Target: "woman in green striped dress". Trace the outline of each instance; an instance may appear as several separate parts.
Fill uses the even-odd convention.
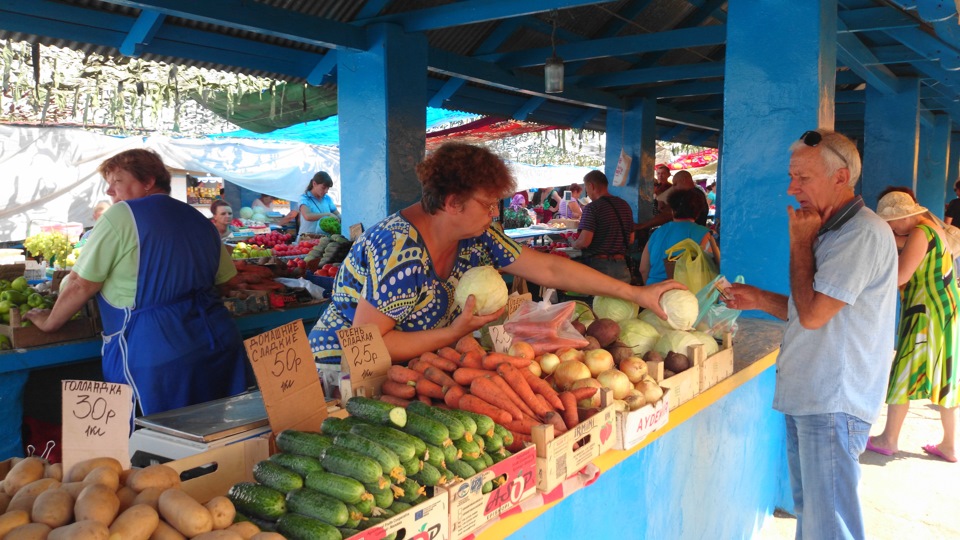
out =
[[[901,307],[897,350],[892,366],[886,401],[888,409],[884,432],[868,440],[868,449],[889,456],[898,450],[898,440],[902,424],[908,412],[910,400],[928,399],[939,408],[944,432],[943,440],[938,444],[929,444],[922,447],[925,452],[946,461],[956,462],[955,434],[960,393],[958,389],[958,319],[957,304],[959,295],[953,267],[953,256],[945,244],[945,234],[939,223],[907,193],[893,191],[880,198],[877,213],[889,223],[898,240],[905,239],[899,258],[899,282],[901,286]]]

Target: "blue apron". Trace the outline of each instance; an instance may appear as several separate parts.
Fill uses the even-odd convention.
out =
[[[246,389],[245,361],[246,356],[239,331],[214,289],[214,279],[219,265],[221,245],[217,231],[205,217],[193,207],[164,195],[153,195],[127,202],[133,215],[139,241],[139,257],[137,285],[134,308],[113,307],[100,293],[98,299],[103,325],[103,372],[105,381],[130,384],[143,415],[149,415],[237,394]]]

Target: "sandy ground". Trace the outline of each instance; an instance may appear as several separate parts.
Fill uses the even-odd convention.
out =
[[[861,457],[862,478],[860,490],[868,538],[879,540],[923,539],[928,540],[960,539],[960,463],[948,463],[923,452],[922,445],[940,442],[942,434],[939,412],[927,400],[912,403],[901,434],[899,454],[889,457],[866,451]],[[782,512],[778,512],[772,517],[768,518],[760,532],[755,536],[755,540],[786,540],[794,538],[795,518]],[[886,418],[884,413],[870,432],[875,435],[881,432]]]

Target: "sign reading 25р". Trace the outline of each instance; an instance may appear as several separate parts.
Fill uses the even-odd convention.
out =
[[[94,457],[115,457],[125,469],[130,467],[129,452],[129,439],[131,426],[133,393],[131,387],[125,384],[82,380],[62,380],[62,453],[64,469],[68,471],[75,463]]]
[[[375,396],[379,390],[379,385],[392,363],[391,358],[377,326],[371,324],[342,329],[336,332],[342,349],[341,364],[341,370],[350,375],[353,395]]]

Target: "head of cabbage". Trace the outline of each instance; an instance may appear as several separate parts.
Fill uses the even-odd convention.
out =
[[[699,314],[699,306],[696,296],[688,290],[676,289],[672,289],[662,294],[659,302],[661,308],[667,313],[667,323],[673,328],[679,330],[691,330]]]
[[[615,298],[600,296],[595,296],[593,302],[593,311],[597,319],[607,318],[618,322],[629,319],[635,319],[639,311],[639,305],[633,303],[628,301]]]
[[[666,320],[659,318],[659,316],[650,309],[644,309],[638,314],[638,319],[647,323],[654,327],[655,330],[661,335],[666,332],[673,329],[667,322]]]
[[[708,357],[716,354],[719,350],[719,345],[714,337],[706,333],[698,331],[694,331],[689,333],[699,340],[704,346],[704,355]]]
[[[634,354],[641,357],[654,347],[660,336],[659,332],[651,325],[638,319],[632,319],[620,322],[620,329],[619,340],[628,346],[633,350]]]
[[[702,343],[694,336],[688,332],[676,330],[672,330],[663,334],[658,340],[653,349],[665,358],[670,351],[688,355],[689,347],[695,345],[699,345]]]
[[[508,290],[505,282],[496,269],[491,266],[478,266],[470,269],[464,273],[456,287],[454,299],[457,304],[462,310],[470,294],[475,297],[474,313],[478,315],[486,315],[494,313],[506,305],[508,296]]]

